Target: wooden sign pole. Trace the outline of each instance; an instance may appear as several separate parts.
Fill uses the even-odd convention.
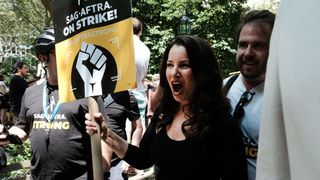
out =
[[[104,179],[103,168],[102,162],[103,164],[102,158],[101,143],[100,128],[98,125],[98,132],[95,134],[90,136],[91,138],[91,144],[92,156],[93,172],[94,180],[102,180]],[[88,104],[90,117],[92,121],[95,121],[93,115],[94,114],[99,112],[99,108],[97,103],[95,97],[88,97]]]

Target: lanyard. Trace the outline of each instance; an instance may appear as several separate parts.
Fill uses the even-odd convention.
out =
[[[47,101],[48,89],[46,83],[45,84],[43,88],[43,107],[44,115],[48,122],[51,123],[54,119],[58,112],[59,112],[60,108],[61,105],[60,100],[59,100],[54,109],[50,117],[48,114],[48,105]]]

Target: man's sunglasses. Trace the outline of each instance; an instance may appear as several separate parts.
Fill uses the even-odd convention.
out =
[[[255,94],[256,93],[252,92],[247,91],[243,93],[238,103],[237,104],[233,114],[234,119],[238,121],[239,124],[241,124],[241,119],[244,115],[245,111],[244,113],[244,109],[243,107],[248,104],[249,104]]]

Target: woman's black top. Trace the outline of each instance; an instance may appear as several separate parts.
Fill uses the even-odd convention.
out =
[[[179,141],[175,141],[168,136],[165,128],[156,131],[157,120],[155,118],[148,127],[140,143],[139,148],[130,144],[124,159],[126,161],[134,167],[140,169],[145,169],[155,164],[156,180],[168,180],[172,179],[179,180],[193,179],[230,180],[247,180],[247,168],[245,154],[241,139],[242,138],[240,130],[235,121],[230,116],[230,119],[216,122],[210,129],[210,130],[203,138],[197,139],[190,139]]]

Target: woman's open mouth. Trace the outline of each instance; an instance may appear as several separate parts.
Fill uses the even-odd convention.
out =
[[[173,92],[174,95],[178,95],[182,93],[182,91],[183,85],[179,82],[172,82],[172,86]]]

